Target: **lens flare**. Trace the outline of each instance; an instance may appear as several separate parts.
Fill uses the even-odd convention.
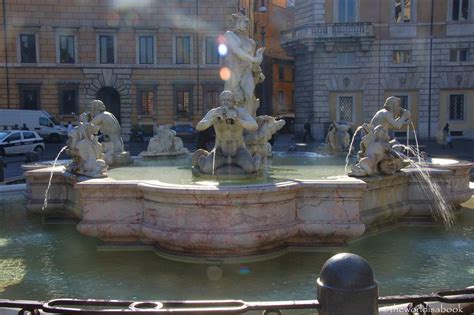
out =
[[[225,56],[227,54],[228,50],[226,45],[224,44],[219,44],[218,47],[218,51],[221,56]]]
[[[221,68],[221,69],[219,73],[221,80],[222,80],[226,81],[230,79],[231,75],[231,72],[229,68],[225,67]]]
[[[246,275],[250,274],[251,271],[249,267],[245,266],[240,266],[239,273],[242,275]]]
[[[105,19],[106,17],[106,20],[107,26],[114,27],[119,26],[120,22],[120,16],[118,13],[114,12],[109,12],[111,13],[107,13]]]
[[[209,280],[213,281],[217,281],[221,279],[223,274],[223,273],[222,269],[218,266],[209,266],[206,271],[207,276]]]

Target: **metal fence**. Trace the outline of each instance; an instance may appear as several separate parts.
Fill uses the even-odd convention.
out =
[[[380,306],[389,305],[401,305],[403,312],[410,314],[432,314],[429,302],[440,302],[449,305],[474,304],[474,288],[445,291],[423,295],[409,295],[378,297],[377,283],[373,279],[372,269],[364,259],[356,255],[343,253],[333,256],[324,264],[317,282],[318,300],[284,301],[250,302],[239,300],[189,301],[148,301],[106,300],[56,299],[45,302],[16,300],[0,300],[0,307],[17,309],[19,314],[39,314],[40,312],[60,314],[122,314],[126,313],[141,314],[160,314],[165,313],[188,314],[239,314],[251,312],[261,312],[261,314],[281,314],[289,310],[300,310],[305,313],[313,313],[317,312],[321,315],[377,315]],[[474,311],[474,307],[468,311],[456,314],[470,314]]]

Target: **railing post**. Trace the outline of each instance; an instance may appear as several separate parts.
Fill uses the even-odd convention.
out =
[[[377,284],[374,279],[372,270],[367,261],[358,255],[347,253],[342,253],[334,256],[325,262],[321,271],[320,276],[317,280],[317,288],[318,300],[320,304],[320,315],[378,315],[378,289]]]

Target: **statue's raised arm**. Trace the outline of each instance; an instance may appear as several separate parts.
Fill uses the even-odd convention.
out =
[[[387,98],[384,104],[383,109],[379,110],[373,117],[370,124],[374,126],[382,125],[386,131],[393,129],[400,129],[404,125],[410,124],[410,117],[411,115],[409,111],[401,107],[401,102],[400,98],[393,96]]]

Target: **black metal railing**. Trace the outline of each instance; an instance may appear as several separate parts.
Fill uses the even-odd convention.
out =
[[[0,300],[0,307],[19,309],[18,314],[24,314],[28,313],[37,314],[41,311],[48,313],[67,314],[121,314],[125,313],[144,314],[176,313],[181,314],[240,314],[252,311],[260,311],[264,314],[283,314],[283,310],[320,310],[319,300],[283,301],[255,302],[249,302],[238,300],[194,301],[142,301],[108,300],[55,299],[47,302],[19,300]],[[378,297],[378,306],[391,305],[407,305],[406,310],[415,309],[420,306],[425,309],[429,309],[428,302],[439,302],[452,305],[468,303],[474,303],[474,288],[466,289],[445,291],[423,295],[407,295]]]

